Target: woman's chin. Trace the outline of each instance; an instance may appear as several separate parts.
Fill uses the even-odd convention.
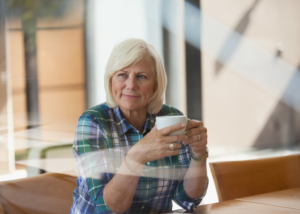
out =
[[[133,105],[119,105],[119,106],[121,110],[130,111],[141,111],[145,110],[146,112],[147,106],[148,105],[142,106],[144,105],[137,105],[131,104]]]

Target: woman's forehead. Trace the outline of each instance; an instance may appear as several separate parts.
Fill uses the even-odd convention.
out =
[[[133,69],[136,71],[146,72],[150,72],[154,74],[155,72],[155,66],[153,62],[154,61],[149,60],[142,58],[144,59],[138,60],[140,61],[135,62],[128,66],[121,69],[119,70],[122,71],[131,71]]]

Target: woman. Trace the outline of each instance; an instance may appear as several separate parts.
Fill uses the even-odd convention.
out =
[[[106,103],[101,104],[86,111],[79,119],[73,148],[79,174],[77,182],[78,187],[73,194],[74,202],[70,213],[137,213],[166,212],[172,210],[172,200],[185,209],[191,211],[200,203],[205,194],[208,183],[206,167],[207,148],[206,150],[207,138],[206,130],[201,122],[192,120],[185,124],[177,124],[157,131],[155,123],[155,116],[174,115],[183,115],[180,111],[163,103],[167,80],[162,59],[153,46],[140,39],[128,39],[117,45],[113,50],[106,66],[105,81],[105,87],[107,99]],[[188,131],[185,135],[167,136],[171,132],[181,129],[186,126]],[[174,143],[174,141],[181,141],[181,143]]]

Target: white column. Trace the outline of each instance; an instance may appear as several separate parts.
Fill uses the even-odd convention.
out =
[[[168,43],[169,51],[168,49],[169,56],[167,68],[168,80],[168,87],[167,100],[168,104],[179,109],[185,114],[187,114],[186,95],[186,81],[185,58],[185,49],[184,26],[184,0],[166,0],[162,2],[163,23],[164,27],[168,30]]]
[[[0,66],[2,68],[0,72],[1,74],[0,82],[5,93],[1,93],[1,101],[3,105],[2,109],[0,109],[1,131],[6,132],[0,136],[0,173],[7,173],[12,172],[15,168],[15,159],[13,131],[13,116],[12,95],[11,80],[10,75],[9,42],[8,29],[5,20],[4,25],[0,22],[0,26],[3,33],[0,37],[2,40],[1,44],[3,44],[2,51],[4,48],[5,52],[4,56],[5,58],[5,65]],[[5,15],[0,14],[3,17]]]

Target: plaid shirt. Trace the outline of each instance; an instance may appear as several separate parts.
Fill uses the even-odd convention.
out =
[[[183,115],[180,111],[164,104],[161,109],[157,114],[147,115],[143,133],[141,133],[126,121],[119,108],[109,108],[107,104],[103,103],[88,110],[79,118],[73,148],[79,175],[77,182],[78,187],[73,193],[73,197],[74,201],[70,213],[75,214],[113,213],[106,204],[103,195],[104,188],[109,182],[117,171],[129,149],[145,136],[155,124],[155,116],[178,115]],[[188,146],[181,145],[181,154],[174,156],[170,156],[154,161],[148,162],[144,165],[142,174],[137,185],[131,207],[124,213],[137,213],[166,212],[172,210],[172,199],[180,206],[191,212],[201,201],[205,194],[195,199],[190,198],[185,192],[183,184],[183,179],[189,166],[191,158]]]

